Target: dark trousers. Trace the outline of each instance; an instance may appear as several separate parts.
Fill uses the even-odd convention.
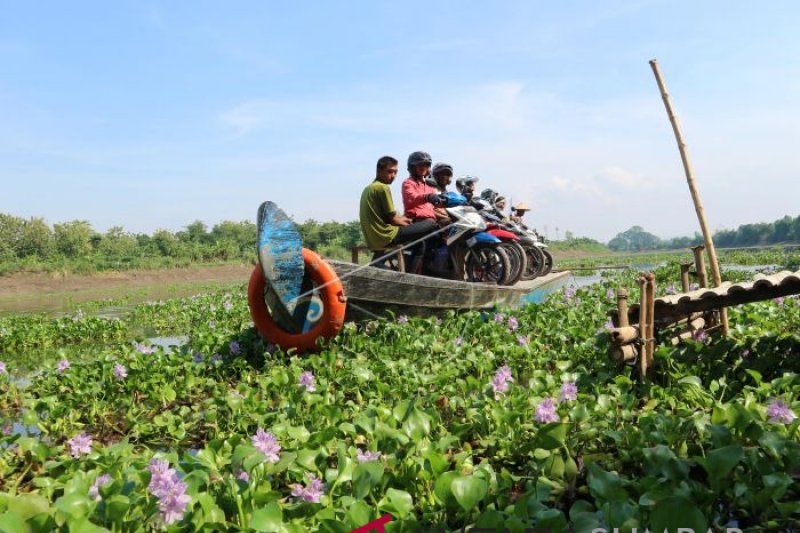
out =
[[[400,245],[419,240],[421,241],[413,245],[410,249],[411,259],[406,268],[406,272],[417,273],[421,273],[422,262],[425,251],[425,240],[420,240],[424,236],[438,229],[438,226],[434,220],[430,219],[423,219],[406,226],[401,226],[391,245]]]

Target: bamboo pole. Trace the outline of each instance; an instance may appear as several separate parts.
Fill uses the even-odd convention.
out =
[[[639,367],[641,379],[645,379],[647,368],[647,358],[646,354],[647,340],[649,338],[647,329],[648,319],[647,315],[649,310],[648,298],[647,281],[643,275],[639,280],[640,286],[640,296],[639,329],[641,338],[643,342],[639,348]]]
[[[690,263],[681,263],[680,267],[682,290],[683,293],[689,292],[690,288],[689,275]]]
[[[627,290],[623,288],[619,288],[617,292],[618,320],[618,325],[620,328],[629,326],[629,321],[628,306],[627,302],[628,298],[628,294]]]
[[[654,314],[655,292],[655,275],[649,272],[646,276],[648,284],[647,287],[648,295],[647,306],[648,304],[647,319],[647,323],[648,334],[645,340],[645,351],[647,362],[647,368],[651,370],[654,366],[655,333],[654,322],[655,318]]]
[[[705,216],[705,212],[696,185],[688,153],[679,122],[672,108],[670,97],[656,60],[652,58],[649,62],[656,78],[666,110],[674,131],[684,168],[688,184],[694,204],[708,254],[714,283],[717,287],[722,283],[717,255]],[[719,310],[724,335],[728,335],[728,327],[727,310],[723,308]]]
[[[703,245],[699,245],[691,248],[694,254],[695,262],[695,267],[698,279],[698,283],[701,288],[708,288],[708,283],[707,276],[705,266],[705,259],[702,253],[703,249]]]

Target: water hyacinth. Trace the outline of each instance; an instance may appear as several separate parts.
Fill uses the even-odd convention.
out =
[[[191,497],[186,494],[187,485],[179,479],[176,471],[169,467],[169,462],[153,459],[148,468],[151,473],[151,479],[148,489],[159,500],[158,504],[161,519],[165,525],[169,525],[180,520],[183,516],[187,505],[191,502]]]
[[[239,343],[236,341],[231,341],[229,345],[229,350],[231,354],[236,355],[240,354],[241,350]]]
[[[7,375],[8,373],[6,363],[2,361],[0,361],[0,375]]]
[[[672,284],[667,287],[666,287],[665,291],[667,295],[674,295],[678,293],[678,292],[674,284]]]
[[[155,348],[147,346],[139,342],[135,343],[135,348],[138,352],[146,355],[148,354],[152,354],[155,350]]]
[[[278,463],[281,447],[276,438],[273,434],[266,432],[259,427],[252,439],[253,446],[266,457],[266,463]]]
[[[70,363],[67,359],[64,359],[60,360],[57,366],[56,370],[59,375],[64,373],[64,372],[71,367]]]
[[[565,287],[563,291],[563,296],[566,301],[570,301],[571,300],[575,297],[577,290],[573,287]]]
[[[113,374],[117,380],[123,380],[128,376],[126,367],[118,363],[114,365]]]
[[[300,375],[299,380],[299,385],[305,388],[307,392],[312,392],[316,391],[315,380],[313,373],[309,371],[305,371]]]
[[[546,423],[557,422],[561,419],[556,412],[556,405],[553,399],[548,397],[544,399],[537,405],[535,415],[535,420],[540,423]]]
[[[456,346],[461,346],[459,345],[463,344],[464,340],[463,336],[458,336],[453,341]]]
[[[95,501],[100,501],[102,498],[99,493],[99,489],[104,486],[110,483],[112,480],[111,476],[107,474],[102,474],[96,478],[96,479],[90,487],[88,491],[88,496]]]
[[[243,470],[240,470],[237,475],[236,477],[237,479],[246,482],[250,482],[250,478],[249,473]]]
[[[530,340],[530,336],[526,335],[518,335],[517,337],[517,341],[520,346],[526,346],[529,344]]]
[[[774,301],[775,303],[780,306],[784,305],[785,299],[784,297],[778,297],[774,299]]]
[[[705,343],[708,339],[708,334],[705,329],[702,328],[692,331],[692,338],[696,341],[701,343]]]
[[[571,401],[577,400],[577,385],[573,382],[567,382],[562,385],[560,393],[560,398],[562,402]]]
[[[514,381],[511,370],[507,365],[505,365],[499,369],[493,378],[491,382],[492,387],[495,394],[495,399],[498,400],[502,394],[508,391],[509,387],[509,383]]]
[[[606,298],[612,300],[615,298],[615,293],[613,289],[609,288],[606,292]]]
[[[291,494],[301,500],[313,503],[319,503],[323,494],[324,496],[325,487],[324,483],[314,475],[310,473],[306,475],[308,483],[305,487],[299,484],[292,484],[293,489]]]
[[[233,307],[233,305],[231,301],[226,300],[223,304],[223,309],[226,311],[230,311]]]
[[[357,459],[359,463],[363,463],[368,462],[380,460],[382,456],[381,452],[376,452],[368,451],[362,452],[361,448],[357,448]]]
[[[505,319],[503,314],[499,313],[495,313],[493,319],[496,323],[502,323]]]
[[[79,458],[81,455],[91,453],[93,441],[92,437],[84,433],[80,433],[68,441],[68,444],[70,448],[70,453],[73,458]]]
[[[519,326],[517,318],[512,316],[508,318],[507,325],[509,329],[510,333],[516,330]]]
[[[397,323],[403,325],[403,324],[407,324],[409,320],[407,315],[400,315],[397,319]]]
[[[769,404],[767,408],[767,415],[772,423],[778,423],[789,424],[793,422],[797,417],[794,413],[789,405],[782,400],[778,399],[774,399]]]
[[[193,362],[197,363],[198,364],[204,362],[205,358],[203,353],[198,352],[194,354],[192,358]]]

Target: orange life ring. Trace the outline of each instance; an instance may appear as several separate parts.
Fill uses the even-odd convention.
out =
[[[257,264],[251,275],[248,287],[248,300],[251,316],[258,331],[266,339],[284,350],[295,348],[300,352],[319,350],[317,339],[321,337],[327,339],[336,336],[343,326],[346,307],[346,300],[342,284],[333,268],[313,251],[303,248],[302,253],[306,272],[320,288],[319,293],[323,307],[323,315],[309,331],[297,334],[288,332],[281,328],[272,317],[264,300],[264,291],[266,283],[261,267]]]

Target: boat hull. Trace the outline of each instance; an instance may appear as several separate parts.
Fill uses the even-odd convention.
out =
[[[526,301],[535,302],[543,300],[544,296],[564,285],[570,275],[569,271],[554,273],[528,281],[522,281],[510,287],[484,283],[471,283],[423,276],[345,262],[328,260],[340,277],[347,300],[346,320],[361,320],[386,316],[388,311],[396,315],[423,316],[438,316],[450,310],[487,310],[497,307],[515,307]]]

